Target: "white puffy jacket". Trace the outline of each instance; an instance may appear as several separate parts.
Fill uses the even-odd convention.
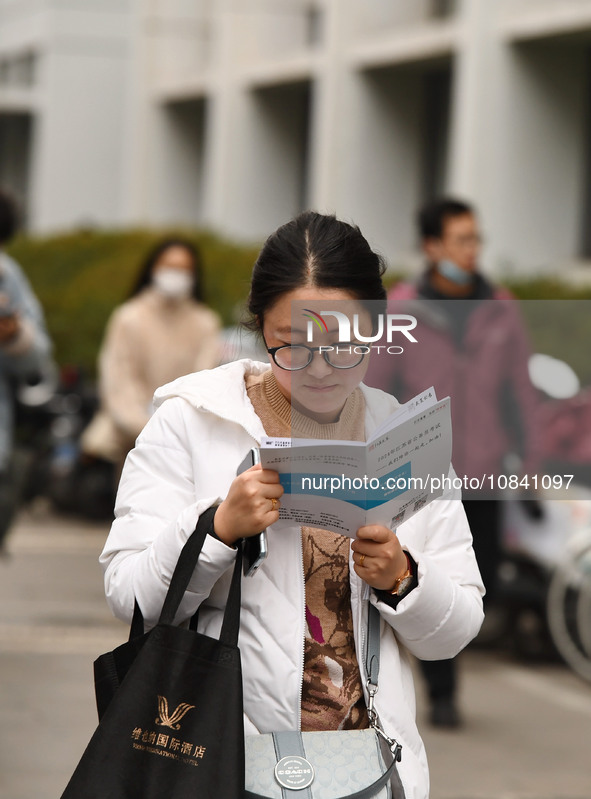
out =
[[[253,361],[240,361],[182,378],[158,390],[154,401],[159,408],[142,432],[125,465],[118,493],[115,520],[100,560],[104,568],[107,599],[115,615],[129,622],[136,596],[148,624],[155,624],[181,547],[193,531],[200,513],[225,497],[241,460],[266,433],[245,392],[245,373],[259,374],[270,367]],[[482,585],[471,545],[471,535],[458,494],[450,492],[398,528],[400,541],[418,564],[418,586],[393,609],[380,601],[350,567],[352,613],[358,661],[362,670],[368,599],[377,606],[382,616],[380,685],[375,703],[384,728],[404,746],[400,772],[408,799],[426,799],[429,792],[428,768],[424,748],[415,723],[415,693],[407,650],[423,660],[452,658],[478,633],[482,620]],[[240,646],[243,667],[245,733],[299,729],[305,626],[305,601],[300,527],[269,532],[269,555],[254,577],[243,579]],[[179,620],[189,618],[201,604],[200,629],[214,636],[218,634],[236,551],[210,535],[179,611]],[[396,401],[379,390],[362,387],[366,398],[366,429],[368,433],[393,411]]]

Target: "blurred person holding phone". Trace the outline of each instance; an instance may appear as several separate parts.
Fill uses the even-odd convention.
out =
[[[0,190],[0,549],[7,533],[16,508],[16,483],[11,464],[13,446],[15,389],[20,381],[37,380],[51,364],[51,344],[46,328],[42,309],[26,277],[16,261],[6,254],[4,247],[15,235],[18,225],[18,215],[16,205],[9,195]]]

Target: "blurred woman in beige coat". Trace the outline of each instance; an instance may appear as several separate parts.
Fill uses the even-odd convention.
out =
[[[151,415],[153,394],[156,388],[182,375],[217,366],[221,356],[220,318],[202,301],[202,268],[199,253],[189,241],[177,238],[163,240],[148,255],[128,300],[115,310],[108,323],[98,362],[99,374],[100,410],[82,436],[82,449],[84,454],[110,461],[120,466]]]

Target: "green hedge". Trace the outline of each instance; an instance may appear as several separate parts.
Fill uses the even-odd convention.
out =
[[[522,311],[527,321],[534,350],[568,362],[576,373],[583,386],[591,385],[591,361],[589,354],[591,333],[591,286],[574,286],[558,280],[549,278],[528,281],[512,282],[507,285],[520,300],[553,300],[552,304],[545,302],[522,302]]]
[[[206,232],[177,230],[132,230],[120,232],[83,231],[48,237],[19,237],[8,250],[25,270],[44,308],[49,329],[54,342],[56,360],[61,364],[75,364],[94,375],[96,358],[107,320],[114,308],[126,299],[146,254],[164,236],[181,235],[192,241],[202,253],[204,264],[204,289],[207,303],[220,313],[225,324],[233,324],[240,316],[247,294],[250,275],[257,253],[255,248],[238,246]]]
[[[586,286],[576,286],[564,281],[548,277],[546,278],[535,278],[527,280],[510,280],[503,283],[517,298],[531,300],[584,300],[591,299],[591,283]]]

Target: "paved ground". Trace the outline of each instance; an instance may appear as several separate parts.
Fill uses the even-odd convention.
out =
[[[96,724],[92,679],[93,657],[125,640],[127,629],[111,618],[103,598],[101,574],[96,560],[106,534],[106,527],[55,518],[38,509],[36,515],[22,516],[9,541],[10,557],[0,562],[0,799],[58,799]],[[591,687],[561,666],[523,666],[489,653],[469,650],[462,658],[462,704],[467,725],[455,734],[432,731],[424,722],[424,705],[419,691],[419,716],[431,762],[433,799],[589,799],[591,795]]]

